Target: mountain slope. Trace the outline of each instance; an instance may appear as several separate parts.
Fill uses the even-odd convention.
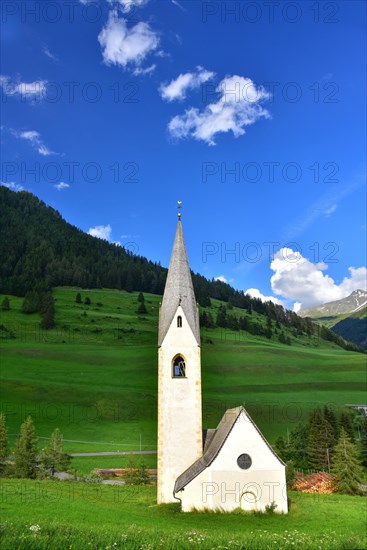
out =
[[[329,302],[318,306],[302,309],[297,313],[302,317],[310,317],[313,319],[324,317],[333,317],[342,314],[348,314],[356,312],[366,306],[367,302],[367,292],[363,290],[359,289],[354,291],[347,297],[340,300]]]
[[[72,286],[84,288],[105,288],[130,291],[139,291],[162,295],[168,270],[140,256],[136,256],[128,252],[124,248],[91,236],[65,221],[58,212],[28,192],[14,192],[0,185],[0,229],[2,236],[0,243],[0,293],[22,296],[29,290],[44,291],[59,286]],[[252,298],[220,281],[210,281],[198,274],[193,274],[193,281],[196,298],[200,305],[205,307],[210,305],[210,298],[217,299],[228,303],[228,308],[237,307],[247,311],[250,316],[254,312],[267,317],[269,323],[275,322],[278,327],[290,327],[299,334],[319,334],[319,329],[308,319],[303,319],[293,312],[285,310],[282,306]],[[359,351],[354,344],[349,344],[323,326],[320,335],[322,339],[331,341],[344,348]],[[225,306],[217,326],[239,330],[239,322],[230,315],[226,315]],[[253,325],[252,330],[261,332],[260,328]]]
[[[354,291],[347,297],[341,300],[331,302],[310,308],[300,310],[298,314],[304,318],[310,317],[314,322],[319,323],[330,329],[335,333],[347,340],[354,343],[367,350],[367,292],[363,290],[359,289]]]
[[[91,236],[65,221],[58,212],[29,192],[14,192],[0,185],[0,229],[2,236],[0,244],[0,292],[22,296],[29,290],[40,289],[49,289],[56,286],[76,286],[86,288],[111,288],[120,290],[148,292],[163,295],[167,269],[141,256],[133,255],[122,247]],[[210,281],[197,274],[193,274],[193,281],[197,300],[203,306],[208,305],[209,296],[226,301],[230,299],[240,300],[243,307],[256,306],[256,302],[236,291],[229,285],[220,281]]]
[[[345,339],[355,343],[356,344],[365,349],[367,349],[367,307],[364,307],[351,315],[341,320],[332,326],[332,330]]]

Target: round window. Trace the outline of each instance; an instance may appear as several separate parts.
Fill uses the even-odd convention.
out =
[[[240,468],[245,470],[250,468],[252,464],[252,460],[249,454],[244,453],[239,456],[237,460],[237,463]]]

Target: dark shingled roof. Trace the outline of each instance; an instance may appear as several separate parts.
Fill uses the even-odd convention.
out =
[[[179,218],[167,277],[162,303],[159,314],[159,325],[158,346],[161,346],[176,313],[178,306],[181,305],[188,323],[199,346],[200,344],[200,332],[198,310],[193,287],[191,275],[182,228],[182,223]]]
[[[207,430],[203,430],[203,451],[205,454],[205,452],[210,444],[216,432],[216,429],[205,429]]]
[[[227,410],[221,420],[216,430],[207,430],[203,456],[196,461],[176,479],[174,490],[174,494],[180,491],[189,483],[203,471],[212,463],[219,453],[229,435],[241,412],[244,411],[251,421],[261,437],[271,451],[281,464],[285,465],[283,461],[279,458],[272,448],[263,436],[245,409],[241,406]]]

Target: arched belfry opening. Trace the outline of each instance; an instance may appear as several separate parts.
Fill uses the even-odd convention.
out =
[[[182,316],[178,316],[177,319],[177,326],[178,328],[182,328]]]
[[[185,360],[181,355],[177,355],[173,360],[172,365],[172,374],[173,378],[186,378],[186,364]]]

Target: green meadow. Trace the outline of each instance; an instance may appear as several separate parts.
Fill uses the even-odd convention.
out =
[[[86,296],[91,299],[91,305],[77,304],[75,298],[78,288],[56,288],[53,292],[56,302],[56,328],[47,331],[39,329],[39,314],[21,314],[22,298],[10,297],[10,311],[1,311],[1,364],[2,410],[6,413],[11,442],[15,440],[21,422],[29,413],[34,418],[41,448],[54,428],[59,427],[63,434],[66,451],[73,452],[156,450],[157,376],[157,327],[160,296],[145,294],[145,302],[148,312],[144,315],[137,315],[137,293],[111,290],[81,291],[83,302]],[[315,337],[298,337],[289,330],[292,346],[281,344],[277,341],[222,329],[203,329],[202,334],[202,382],[204,427],[215,427],[227,408],[243,404],[271,443],[279,435],[284,435],[300,420],[305,419],[310,408],[327,403],[339,408],[346,404],[364,402],[365,355],[347,351]],[[211,311],[214,317],[221,302],[213,301]],[[265,323],[265,318],[254,313],[260,323]],[[244,316],[243,309],[230,312]],[[95,459],[93,466],[103,462]],[[118,456],[116,466],[122,463]],[[109,465],[115,461],[109,457]]]
[[[58,288],[53,291],[56,302],[56,328],[47,331],[39,329],[39,314],[21,314],[22,298],[10,297],[10,311],[2,311],[0,323],[1,349],[1,409],[6,413],[11,445],[13,445],[21,423],[29,413],[33,417],[41,449],[57,426],[64,436],[65,449],[70,452],[90,452],[156,450],[157,390],[157,327],[160,296],[145,294],[147,314],[137,315],[138,294],[108,290],[81,291],[83,302],[86,296],[92,300],[90,305],[76,304],[76,288]],[[365,525],[366,506],[363,498],[338,495],[314,495],[291,492],[291,507],[288,516],[245,514],[179,513],[179,504],[156,506],[154,486],[109,486],[93,483],[3,479],[0,484],[1,528],[1,549],[123,548],[146,549],[227,548],[260,549],[265,548],[344,549],[365,548],[367,544]],[[286,331],[292,342],[292,346],[280,344],[275,336],[270,340],[248,334],[218,329],[203,329],[202,334],[203,427],[215,427],[227,408],[243,404],[271,443],[279,435],[284,435],[315,406],[329,403],[340,409],[346,404],[364,402],[365,355],[344,350],[331,343]],[[130,456],[73,457],[71,467],[79,474],[88,474],[94,467],[109,468],[126,466]],[[146,467],[156,467],[156,454],[143,457]],[[220,304],[214,300],[210,311],[214,317]],[[265,318],[253,313],[258,322],[265,323]],[[244,311],[233,309],[231,313],[244,316]]]
[[[361,497],[353,497],[338,495],[316,495],[290,492],[291,506],[289,515],[242,513],[223,514],[203,513],[179,513],[179,504],[157,506],[155,502],[156,488],[151,486],[103,486],[99,484],[20,480],[4,480],[0,483],[2,516],[1,531],[1,548],[8,550],[21,549],[69,549],[82,550],[89,548],[175,549],[180,550],[198,546],[204,549],[234,549],[293,548],[309,550],[318,549],[364,549],[367,545],[365,523],[366,509]]]

